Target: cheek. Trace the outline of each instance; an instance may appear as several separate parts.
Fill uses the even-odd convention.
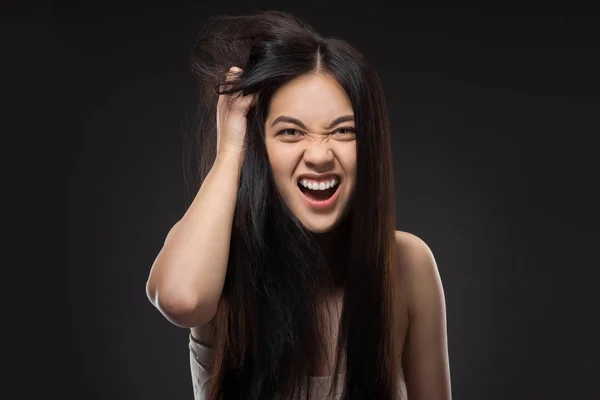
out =
[[[356,150],[356,145],[352,146],[349,146],[346,150],[342,155],[341,159],[343,164],[343,168],[348,176],[348,178],[354,182],[356,177],[356,165],[357,161]]]
[[[274,144],[271,145],[267,144],[267,151],[269,160],[275,181],[278,186],[289,180],[293,173],[294,167],[294,156],[290,149]]]

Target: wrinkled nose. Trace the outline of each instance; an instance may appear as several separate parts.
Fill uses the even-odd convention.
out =
[[[304,153],[304,160],[307,164],[316,169],[320,170],[329,168],[332,166],[334,159],[334,154],[328,141],[316,141],[309,144]]]

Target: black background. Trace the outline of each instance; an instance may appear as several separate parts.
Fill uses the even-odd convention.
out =
[[[391,117],[398,229],[408,231],[426,240],[435,255],[446,292],[449,346],[454,399],[590,399],[598,397],[597,269],[600,265],[595,252],[598,238],[596,137],[600,131],[599,18],[588,9],[536,7],[468,8],[383,7],[373,2],[302,2],[294,6],[278,2],[221,2],[208,5],[200,2],[138,3],[53,3],[52,28],[62,93],[69,112],[63,123],[70,133],[68,206],[70,345],[75,351],[70,385],[82,399],[192,399],[186,330],[171,325],[146,299],[145,285],[149,270],[170,227],[184,214],[185,191],[182,170],[182,139],[195,99],[195,87],[187,65],[197,32],[208,17],[221,13],[236,14],[271,8],[292,12],[310,22],[319,32],[349,40],[371,60],[383,81]]]

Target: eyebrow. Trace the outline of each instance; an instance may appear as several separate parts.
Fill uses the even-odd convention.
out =
[[[284,115],[281,115],[274,119],[270,126],[273,126],[280,122],[285,122],[295,124],[303,129],[307,129],[306,125],[303,122],[296,118]],[[337,118],[332,121],[325,129],[331,129],[336,126],[342,123],[346,122],[350,122],[354,121],[354,115],[345,115]]]

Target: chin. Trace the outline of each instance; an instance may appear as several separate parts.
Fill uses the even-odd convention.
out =
[[[309,231],[313,233],[318,234],[326,233],[332,230],[333,230],[333,226],[326,226],[322,227],[320,226],[316,227],[312,227],[304,225]]]
[[[333,230],[337,226],[339,225],[339,218],[334,218],[332,219],[330,215],[324,220],[317,220],[320,218],[301,216],[297,216],[300,221],[304,227],[308,230],[313,233],[325,233]]]

